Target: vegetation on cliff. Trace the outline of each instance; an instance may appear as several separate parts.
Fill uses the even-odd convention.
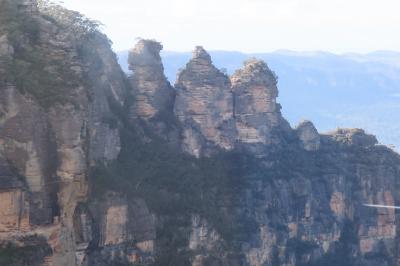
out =
[[[7,16],[4,30],[11,45],[6,76],[10,85],[16,85],[20,92],[34,96],[43,107],[82,99],[82,109],[72,110],[77,116],[69,116],[71,108],[60,108],[50,120],[45,112],[39,112],[50,129],[36,138],[40,124],[21,111],[33,100],[25,99],[15,108],[4,108],[5,123],[0,120],[0,126],[6,129],[0,140],[7,148],[0,153],[12,164],[19,165],[28,181],[35,181],[41,175],[35,162],[43,160],[43,167],[49,167],[51,156],[59,163],[50,173],[61,180],[52,203],[60,209],[53,215],[55,231],[45,239],[29,239],[0,248],[0,262],[6,265],[35,263],[50,253],[50,242],[59,265],[65,257],[72,264],[79,256],[93,265],[130,265],[129,260],[141,262],[139,256],[150,257],[148,265],[293,265],[355,264],[366,261],[377,264],[384,257],[383,264],[391,260],[396,239],[394,211],[377,219],[359,206],[366,201],[396,202],[400,158],[388,149],[376,145],[376,140],[361,130],[339,130],[325,137],[314,130],[304,130],[301,140],[281,117],[276,99],[276,79],[264,63],[255,61],[235,80],[245,95],[242,106],[262,107],[241,113],[245,118],[254,117],[242,125],[244,139],[232,137],[232,150],[227,151],[209,143],[204,136],[213,128],[224,129],[212,122],[203,133],[194,127],[191,119],[181,121],[173,109],[173,100],[166,106],[155,101],[154,108],[165,106],[149,118],[142,119],[132,113],[131,104],[138,95],[134,90],[135,83],[128,85],[116,62],[106,63],[114,60],[106,37],[98,32],[98,24],[46,2],[39,13],[21,15],[20,10],[10,2],[8,8],[15,16]],[[159,75],[153,75],[154,66],[147,64],[141,90],[157,89],[162,83],[166,89],[172,89],[163,77],[159,55],[156,61]],[[210,150],[196,158],[182,151],[182,132],[185,127],[189,141],[194,139],[192,133],[201,135],[198,142],[200,148],[210,145]],[[213,74],[223,82],[212,88],[218,90],[228,82],[226,76],[210,65],[212,60],[201,49],[196,49],[204,59],[192,62],[193,67]],[[182,102],[182,107],[189,103],[196,106],[214,102],[218,97],[193,97],[190,92]],[[247,138],[252,131],[246,128],[252,122],[256,128],[274,125],[268,132],[258,129],[262,142]],[[222,100],[220,107],[228,103],[230,108],[220,108],[211,104],[207,108],[219,115],[222,109],[231,117],[234,108],[229,100]],[[188,85],[194,80],[200,85],[214,84],[210,80],[188,72]],[[52,141],[57,144],[42,157],[36,155]],[[40,192],[45,193],[50,189],[40,180]],[[265,79],[257,83],[257,68]],[[25,202],[33,213],[36,203]],[[303,143],[314,142],[318,144],[308,149]],[[155,76],[159,79],[150,86],[148,81]],[[30,187],[27,198],[37,192]],[[271,136],[280,136],[273,142],[269,142]],[[24,99],[13,86],[13,93]],[[27,26],[24,16],[33,21]],[[204,86],[203,91],[211,90],[210,86]],[[224,87],[229,97],[230,87]],[[211,122],[217,117],[209,115]],[[362,240],[370,242],[362,246]],[[13,202],[5,205],[14,207]],[[37,226],[34,232],[41,232]],[[191,112],[183,108],[185,114]],[[17,226],[13,230],[20,232]]]
[[[99,30],[100,23],[89,19],[77,12],[67,10],[49,1],[40,1],[38,12],[34,11],[30,12],[20,10],[18,1],[3,1],[0,11],[0,32],[6,35],[13,49],[11,57],[5,59],[6,71],[5,75],[6,83],[14,84],[22,92],[34,96],[41,105],[46,108],[58,103],[73,102],[74,93],[81,85],[89,82],[80,69],[85,67],[85,61],[82,60],[88,51],[92,52],[93,40],[108,43],[109,41]],[[78,54],[74,57],[69,53],[73,50],[77,50]]]
[[[51,248],[43,237],[35,236],[30,236],[18,240],[19,244],[11,243],[6,244],[0,247],[0,265],[15,266],[25,265],[34,266],[39,266],[44,262],[44,258],[52,253]]]
[[[228,242],[235,240],[235,236],[241,235],[245,238],[247,233],[251,233],[256,228],[251,228],[250,224],[237,224],[221,210],[218,202],[222,195],[230,198],[234,203],[236,196],[240,194],[245,185],[244,173],[254,160],[251,156],[243,156],[236,152],[222,152],[208,158],[197,159],[182,153],[177,149],[170,146],[164,141],[156,137],[149,142],[145,142],[136,134],[137,130],[123,130],[122,137],[122,149],[118,159],[106,166],[95,168],[91,174],[92,194],[96,198],[101,198],[108,190],[121,192],[132,198],[143,198],[154,213],[163,218],[164,222],[157,235],[159,240],[166,243],[162,246],[170,248],[158,256],[158,265],[186,265],[183,261],[179,264],[175,259],[182,259],[182,254],[177,255],[178,250],[187,246],[191,219],[191,214],[197,214],[207,219]]]

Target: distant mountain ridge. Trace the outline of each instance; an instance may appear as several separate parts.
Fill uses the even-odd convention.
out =
[[[227,73],[231,74],[242,65],[243,61],[251,57],[256,57],[266,61],[270,67],[276,72],[279,78],[280,95],[279,100],[283,107],[283,114],[293,126],[303,119],[313,120],[319,131],[323,132],[332,130],[338,127],[357,127],[364,128],[369,132],[377,135],[380,142],[384,144],[400,147],[400,85],[400,53],[391,51],[378,51],[367,54],[350,53],[339,55],[326,52],[297,52],[285,50],[270,53],[264,53],[248,54],[231,51],[210,51],[215,66],[225,69]],[[174,83],[179,69],[185,66],[192,55],[188,52],[175,52],[167,51],[161,53],[166,75],[172,84]],[[127,60],[127,51],[117,52],[123,70],[128,71]]]

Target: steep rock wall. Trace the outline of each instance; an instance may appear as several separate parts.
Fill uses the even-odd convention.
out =
[[[250,60],[230,78],[213,66],[211,59],[202,47],[196,48],[193,57],[179,75],[175,91],[165,79],[159,53],[162,47],[158,42],[141,40],[131,54],[130,62],[133,73],[129,85],[119,67],[106,37],[98,32],[96,24],[77,14],[55,6],[36,6],[35,2],[1,0],[0,21],[0,240],[0,262],[6,265],[161,265],[231,265],[266,266],[271,265],[399,265],[398,215],[391,209],[370,209],[363,204],[397,205],[399,201],[400,157],[388,148],[378,145],[376,138],[359,129],[341,129],[325,135],[318,134],[311,122],[303,122],[293,131],[282,117],[276,99],[278,93],[276,77],[263,61]],[[180,150],[158,131],[160,123],[183,135],[178,141]],[[169,119],[175,115],[177,120],[172,125]]]
[[[174,91],[164,74],[164,68],[161,61],[160,52],[162,49],[162,45],[158,42],[150,40],[140,40],[130,52],[128,61],[129,65],[129,68],[133,73],[130,78],[132,85],[134,101],[131,108],[131,117],[135,118],[136,117],[148,120],[155,117],[163,112],[172,112],[174,97]]]
[[[75,265],[77,261],[73,217],[78,203],[86,201],[88,194],[88,181],[89,167],[99,162],[105,163],[116,158],[120,149],[120,138],[117,128],[119,121],[110,109],[123,105],[126,89],[124,75],[120,69],[106,37],[95,31],[95,24],[83,29],[84,19],[78,14],[70,12],[56,6],[39,6],[40,10],[36,10],[37,2],[2,1],[3,12],[11,13],[9,18],[2,16],[1,33],[1,59],[5,63],[1,65],[0,112],[0,156],[7,164],[1,166],[3,172],[8,168],[13,169],[11,178],[19,180],[17,186],[5,187],[9,192],[3,192],[5,215],[13,215],[8,224],[13,223],[2,239],[13,239],[13,233],[20,233],[28,235],[35,233],[44,237],[52,249],[52,254],[45,258],[52,265]],[[78,17],[82,22],[75,22]],[[14,224],[18,219],[18,227]]]
[[[206,146],[215,146],[220,147],[226,150],[230,150],[234,147],[235,139],[235,132],[233,116],[233,98],[228,77],[216,68],[212,63],[210,55],[201,47],[197,47],[193,53],[193,58],[187,63],[186,68],[181,71],[178,75],[177,81],[175,85],[177,94],[175,105],[175,114],[183,126],[183,149],[189,153],[198,156],[209,153]]]
[[[234,111],[236,127],[238,131],[238,141],[251,144],[275,144],[279,143],[279,138],[278,134],[274,133],[274,129],[282,129],[290,132],[290,126],[283,118],[280,112],[281,106],[275,101],[278,96],[277,77],[268,67],[265,62],[255,59],[250,59],[244,63],[243,69],[237,70],[231,78],[232,87],[235,97],[235,107]]]

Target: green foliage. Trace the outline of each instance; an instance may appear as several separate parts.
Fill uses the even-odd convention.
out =
[[[3,31],[9,28],[15,27],[15,24],[17,24],[16,17],[17,16],[18,8],[17,4],[13,1],[2,1],[0,4],[0,30]]]
[[[35,97],[43,107],[47,108],[56,103],[67,103],[70,90],[78,85],[79,80],[75,75],[62,60],[55,60],[48,57],[45,52],[39,48],[28,51],[21,51],[16,54],[9,70],[9,74],[14,80],[16,87],[23,93],[27,93]]]
[[[240,164],[234,165],[234,154],[224,153],[208,158],[196,159],[170,147],[161,140],[154,139],[150,142],[146,143],[142,141],[129,130],[123,130],[122,135],[122,150],[118,160],[107,167],[103,166],[95,169],[92,175],[96,178],[93,183],[94,195],[101,195],[104,190],[111,189],[124,192],[129,195],[141,195],[148,199],[148,202],[157,213],[185,212],[200,212],[209,206],[214,197],[217,190],[226,190],[240,184],[239,173],[235,170]],[[202,202],[206,203],[204,207],[198,205]]]
[[[105,193],[110,190],[124,193],[130,198],[140,197],[144,199],[149,207],[158,217],[162,217],[163,225],[157,232],[157,240],[164,243],[166,248],[158,258],[158,265],[188,265],[187,256],[190,254],[182,255],[181,247],[187,247],[187,243],[190,232],[184,231],[190,228],[191,214],[198,214],[209,222],[211,226],[217,230],[226,241],[231,243],[246,239],[257,229],[252,221],[230,216],[231,211],[221,208],[224,206],[230,208],[223,203],[228,197],[233,206],[240,195],[247,186],[246,175],[255,166],[256,159],[240,152],[221,152],[210,157],[197,159],[184,154],[178,149],[173,148],[163,140],[153,136],[150,141],[145,141],[137,134],[138,130],[132,129],[122,129],[121,135],[122,149],[118,159],[110,164],[96,167],[91,174],[91,195],[94,200],[100,200]],[[228,245],[232,247],[236,245]]]
[[[34,96],[42,106],[47,107],[54,103],[65,101],[65,97],[68,86],[75,86],[76,78],[73,73],[62,59],[52,59],[49,55],[49,51],[41,47],[38,43],[40,32],[40,25],[36,18],[25,14],[19,14],[17,4],[10,1],[6,1],[0,15],[3,28],[7,33],[8,38],[15,51],[13,58],[6,62],[7,69],[6,76],[8,81],[14,83],[19,90],[23,93],[28,93]],[[8,14],[4,16],[3,12]]]
[[[335,266],[339,265],[344,266],[353,266],[357,265],[355,259],[352,254],[353,247],[358,245],[358,241],[357,232],[354,227],[353,223],[347,220],[346,220],[343,227],[339,241],[335,245],[334,251],[328,253],[322,257],[315,261],[308,264],[308,266],[316,266],[320,265],[331,266]]]
[[[114,129],[118,128],[118,123],[119,123],[117,118],[112,115],[107,115],[102,118],[102,122],[108,125],[110,127],[108,128]]]
[[[52,43],[47,43],[49,40],[40,39],[41,25],[41,21],[38,17],[23,13],[18,10],[18,1],[3,1],[0,10],[0,32],[5,32],[15,52],[12,58],[6,58],[4,64],[6,72],[6,81],[15,85],[20,92],[29,94],[35,97],[41,106],[48,108],[57,103],[64,104],[68,102],[74,103],[74,89],[82,85],[87,85],[89,79],[72,68],[82,62],[71,59],[71,55],[57,47],[53,47]],[[70,35],[71,43],[75,43],[78,54],[81,55],[82,51],[86,52],[91,51],[91,58],[99,57],[93,48],[93,43],[87,40],[93,39],[97,34],[103,36],[99,31],[99,23],[86,18],[77,12],[69,11],[49,1],[40,1],[39,4],[42,18],[46,19],[56,26],[67,35]],[[92,66],[102,67],[102,64],[93,64]]]
[[[31,266],[40,265],[43,263],[43,258],[51,253],[51,249],[48,245],[45,239],[40,237],[35,236],[31,236],[24,239],[25,245],[21,247],[16,245],[12,243],[8,243],[7,245],[0,247],[0,265],[14,266],[23,265],[33,265]]]
[[[309,254],[314,249],[318,247],[319,246],[310,241],[305,241],[295,238],[291,239],[289,239],[287,244],[287,248],[289,252],[293,252],[296,254],[296,258],[300,259],[305,255]]]
[[[99,29],[102,24],[98,21],[93,20],[88,18],[82,14],[78,12],[65,9],[60,4],[55,1],[43,0],[39,0],[38,3],[41,14],[46,18],[59,26],[63,27],[66,29],[74,31],[76,35],[80,37],[83,35],[99,32]]]

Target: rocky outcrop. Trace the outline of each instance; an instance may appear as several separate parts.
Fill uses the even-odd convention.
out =
[[[26,196],[24,192],[20,189],[12,188],[14,189],[4,190],[0,194],[0,198],[1,202],[0,205],[1,209],[0,214],[0,232],[5,232],[23,230],[29,230],[29,209],[27,209],[27,203],[25,198]]]
[[[351,146],[352,145],[370,147],[376,145],[378,142],[375,136],[367,134],[366,134],[364,130],[360,129],[337,129],[336,131],[328,133],[328,136],[337,142],[343,145]]]
[[[183,126],[183,150],[198,157],[211,152],[206,150],[211,147],[216,146],[226,150],[230,150],[234,147],[235,141],[235,132],[233,116],[233,97],[230,86],[229,78],[212,64],[210,55],[201,47],[197,47],[193,53],[193,57],[179,74],[175,85],[177,93],[175,104],[175,114]]]
[[[79,203],[86,201],[88,194],[88,179],[89,167],[100,161],[105,163],[116,158],[120,149],[120,141],[118,129],[118,120],[113,113],[115,106],[122,106],[126,89],[123,74],[105,36],[97,32],[89,33],[90,29],[75,31],[84,25],[74,24],[78,15],[62,9],[47,9],[44,5],[38,14],[35,1],[3,1],[5,10],[20,13],[3,19],[2,23],[15,23],[20,26],[11,33],[6,26],[1,30],[1,54],[4,61],[0,85],[0,158],[3,158],[0,173],[5,173],[8,169],[12,169],[12,179],[19,179],[10,186],[2,186],[3,216],[10,217],[2,220],[10,237],[14,234],[37,234],[45,238],[52,250],[47,259],[54,265],[76,265],[79,246],[75,242],[74,214]],[[19,38],[14,38],[3,37],[17,33]],[[97,68],[92,68],[93,64],[95,59]],[[28,20],[31,27],[24,25]],[[62,16],[57,17],[58,12],[62,12]]]
[[[208,222],[197,215],[192,216],[192,230],[190,235],[189,244],[189,248],[194,251],[207,251],[202,254],[198,254],[195,258],[193,265],[199,264],[197,261],[207,257],[209,253],[210,253],[219,246],[221,245],[222,238],[214,228],[207,223]]]
[[[129,68],[133,73],[130,79],[132,84],[133,89],[132,94],[134,98],[134,102],[131,109],[131,117],[136,117],[148,120],[162,113],[167,112],[172,113],[174,93],[173,89],[170,85],[165,76],[160,54],[163,47],[159,42],[151,40],[140,40],[133,49],[129,52]]]
[[[213,66],[211,58],[203,48],[197,46],[192,58],[178,76],[175,95],[164,75],[159,53],[162,47],[158,42],[141,40],[131,53],[130,62],[133,73],[129,84],[121,70],[105,36],[98,32],[94,23],[77,14],[55,6],[43,6],[37,11],[24,8],[26,2],[3,0],[0,19],[0,145],[0,264],[9,265],[178,265],[206,266],[211,265],[250,266],[281,265],[397,265],[399,261],[399,233],[398,217],[393,209],[371,209],[363,204],[397,205],[399,201],[400,156],[377,142],[376,138],[359,129],[341,129],[321,136],[310,121],[304,121],[293,131],[282,117],[277,99],[277,78],[264,62],[252,58],[230,78]],[[183,151],[160,134],[160,124],[182,134],[182,139],[176,139]],[[19,20],[26,17],[30,27]]]
[[[193,53],[193,57],[182,71],[178,75],[176,85],[177,95],[175,103],[175,113],[183,126],[183,145],[185,151],[196,156],[211,154],[214,147],[218,147],[224,150],[232,150],[237,144],[254,145],[278,145],[282,140],[284,134],[290,134],[291,130],[289,125],[282,117],[280,111],[281,107],[276,101],[278,94],[276,76],[263,61],[252,59],[245,62],[244,68],[237,71],[230,79],[224,74],[213,66],[209,54],[201,47],[197,47]]]
[[[308,151],[315,151],[319,149],[320,145],[320,136],[318,132],[312,122],[310,121],[304,120],[306,121],[302,121],[296,128],[296,131],[297,135],[301,142],[304,149]]]
[[[154,262],[155,253],[156,229],[156,221],[155,217],[148,209],[146,202],[139,198],[129,199],[123,194],[112,192],[108,192],[105,196],[100,199],[96,199],[89,204],[89,208],[94,226],[99,228],[98,236],[93,230],[93,238],[97,238],[99,250],[85,253],[85,259],[89,265],[94,265],[105,266],[118,261],[124,265],[139,263],[147,265]]]
[[[282,117],[280,112],[281,106],[275,101],[278,95],[277,84],[277,78],[273,72],[269,69],[265,62],[255,59],[250,59],[244,63],[244,68],[235,72],[231,79],[232,85],[232,89],[234,93],[234,110],[235,122],[238,133],[238,141],[251,144],[257,143],[262,144],[275,144],[279,143],[279,136],[274,131],[284,130],[288,131],[290,128],[288,124]]]

